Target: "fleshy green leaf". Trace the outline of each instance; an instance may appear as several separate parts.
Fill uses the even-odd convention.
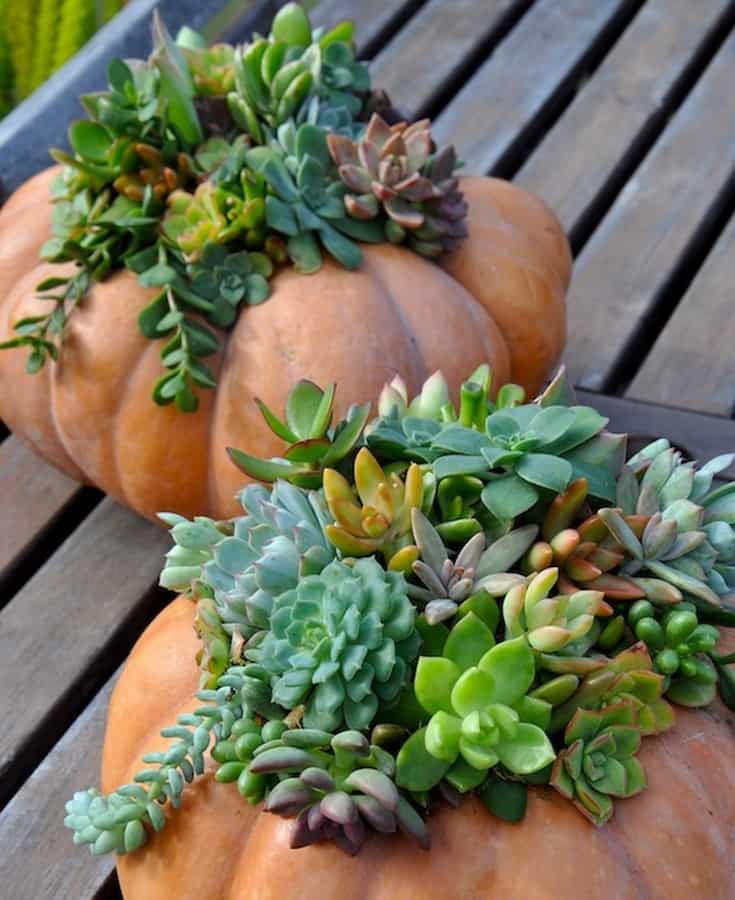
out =
[[[433,714],[441,710],[452,714],[451,691],[461,674],[459,667],[449,659],[442,657],[431,657],[421,656],[418,661],[415,677],[415,690],[418,701],[428,713]]]
[[[429,790],[439,783],[449,768],[451,763],[433,757],[426,748],[425,741],[426,728],[422,728],[417,731],[403,744],[396,759],[396,784],[406,790],[420,792]]]
[[[473,612],[469,612],[456,623],[450,633],[443,650],[444,656],[455,663],[460,671],[464,671],[477,664],[487,651],[495,646],[495,640],[492,632],[485,623]]]
[[[525,480],[533,484],[561,494],[566,488],[571,480],[573,472],[572,466],[567,460],[544,453],[528,453],[516,464],[516,472]]]
[[[535,505],[538,499],[538,494],[535,488],[514,474],[508,474],[489,482],[482,491],[481,498],[483,504],[501,521],[513,519],[525,512]]]
[[[524,636],[498,644],[484,655],[478,664],[479,668],[492,676],[494,686],[491,702],[511,705],[519,701],[527,692],[533,682],[535,675],[535,663],[534,656]]]
[[[479,797],[490,812],[503,820],[514,823],[522,821],[525,816],[527,805],[527,786],[518,782],[505,781],[491,776],[479,792]]]
[[[523,722],[518,725],[516,737],[511,740],[498,742],[494,748],[502,763],[509,769],[517,774],[530,774],[539,770],[550,764],[555,758],[556,754],[547,735],[537,726]]]

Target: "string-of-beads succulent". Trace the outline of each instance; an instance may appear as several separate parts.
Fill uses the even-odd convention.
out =
[[[204,772],[205,754],[213,739],[221,741],[229,737],[235,724],[245,715],[242,701],[236,686],[240,682],[235,674],[229,674],[217,689],[200,691],[197,696],[205,705],[190,713],[179,716],[176,725],[163,729],[161,735],[174,741],[168,751],[146,754],[142,759],[149,767],[138,772],[133,783],[119,787],[114,793],[105,796],[93,789],[77,792],[66,805],[65,825],[73,830],[75,844],[88,844],[95,855],[111,852],[124,853],[133,852],[145,844],[148,838],[148,828],[161,831],[168,820],[163,808],[168,802],[174,809],[180,805],[185,786]]]

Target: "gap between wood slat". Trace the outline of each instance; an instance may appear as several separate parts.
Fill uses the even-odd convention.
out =
[[[444,0],[430,0],[417,15],[398,32],[373,61],[371,69],[374,86],[384,88],[398,108],[410,113],[415,118],[433,116],[504,38],[531,7],[533,0],[492,0],[478,5],[475,0],[454,0],[450,5]]]
[[[328,29],[347,19],[353,21],[355,26],[355,36],[358,46],[360,59],[369,59],[379,52],[382,48],[425,4],[428,0],[371,0],[367,3],[362,0],[320,0],[310,11],[310,17],[313,24]]]
[[[693,235],[680,260],[666,279],[662,282],[651,310],[643,317],[627,342],[623,352],[602,385],[606,393],[623,395],[635,377],[636,372],[643,366],[659,336],[663,331],[730,219],[735,213],[735,169],[718,194]],[[707,315],[706,305],[707,297],[702,297],[702,315]],[[699,348],[705,360],[709,348],[704,346]],[[711,327],[718,328],[714,320]],[[693,371],[691,377],[698,377]]]
[[[453,143],[470,173],[510,174],[538,141],[554,117],[559,115],[571,96],[581,71],[598,63],[634,14],[642,0],[572,0],[562,5],[555,0],[538,0],[493,53],[482,64],[435,120],[433,130],[438,143]]]
[[[81,486],[43,460],[14,435],[0,443],[0,495],[4,501],[0,505],[0,610],[68,536],[101,499],[99,492]]]
[[[733,259],[735,255],[735,216],[734,214],[650,350],[625,396],[643,400],[659,399],[665,402],[724,416],[731,416],[735,410],[735,318],[732,314],[733,298]],[[702,315],[702,302],[707,304],[707,316]]]
[[[105,496],[101,492],[93,488],[80,486],[67,503],[62,506],[47,520],[43,526],[24,546],[23,550],[0,575],[0,610],[6,606],[17,592],[25,585],[46,562],[73,532],[99,504]]]
[[[735,141],[735,94],[732,90],[732,68],[735,63],[735,31],[731,33],[633,177],[628,182],[579,257],[568,300],[570,325],[567,358],[571,376],[580,386],[609,393],[622,390],[636,370],[639,359],[646,355],[652,338],[668,316],[727,219],[735,201]],[[706,297],[701,310],[706,317]]]
[[[102,682],[125,657],[142,630],[171,597],[155,587],[169,539],[165,533],[107,499],[82,524],[0,613],[0,706],[10,710],[22,704],[22,715],[6,716],[0,738],[0,808],[4,805],[83,709]]]
[[[549,96],[539,111],[517,135],[515,139],[488,173],[496,177],[511,179],[529,157],[548,131],[562,115],[574,98],[581,84],[592,77],[646,0],[632,0],[622,5],[618,13],[599,33],[579,61]]]
[[[567,226],[573,254],[577,256],[614,202],[617,196],[635,170],[639,166],[658,139],[668,122],[684,101],[720,48],[735,24],[735,4],[731,4],[703,35],[701,42],[696,48],[661,100],[618,159],[608,178],[601,184],[596,194],[585,208],[579,211],[575,220],[563,223]],[[532,184],[536,173],[532,168],[527,172],[525,165],[518,179],[521,185],[528,179]],[[538,147],[540,164],[544,157],[542,144]],[[564,126],[565,119],[563,114],[557,122],[557,127]],[[644,15],[653,4],[649,3],[638,15]],[[583,77],[591,82],[592,72],[584,72]],[[582,96],[585,89],[584,85],[579,89]]]
[[[108,877],[104,883],[94,895],[93,900],[123,900],[116,869]]]
[[[163,609],[171,599],[169,592],[153,587],[142,597],[139,605],[113,629],[108,632],[107,640],[100,642],[99,650],[86,669],[66,688],[46,714],[27,735],[4,770],[0,784],[0,812],[48,753],[85,709],[100,687],[126,658],[144,629]],[[70,642],[70,652],[74,648]]]
[[[108,679],[83,712],[41,762],[23,786],[0,814],[0,894],[9,900],[91,900],[110,882],[116,859],[109,855],[94,858],[87,847],[74,847],[72,833],[63,824],[65,804],[76,791],[99,785],[102,750],[108,706],[114,684],[120,675],[119,671]]]

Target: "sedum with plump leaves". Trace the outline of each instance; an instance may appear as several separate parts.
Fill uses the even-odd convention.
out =
[[[280,415],[260,404],[265,421],[285,445],[280,455],[265,461],[231,448],[232,460],[257,483],[241,491],[244,514],[223,522],[165,514],[173,541],[160,583],[192,596],[203,704],[162,733],[173,741],[167,751],[148,755],[134,782],[108,796],[80,791],[67,806],[67,824],[94,853],[135,851],[167,823],[166,808],[179,806],[186,784],[202,772],[209,753],[218,783],[234,785],[245,801],[293,820],[292,848],[327,840],[354,855],[375,832],[405,832],[428,850],[430,824],[424,816],[439,801],[456,805],[473,791],[493,815],[515,822],[522,820],[533,784],[550,784],[597,826],[610,820],[615,803],[643,791],[647,778],[636,756],[642,740],[673,728],[676,706],[706,706],[719,696],[735,709],[735,656],[717,653],[720,628],[735,625],[731,600],[735,492],[712,484],[733,458],[724,456],[701,468],[660,440],[626,460],[625,436],[608,434],[605,420],[589,407],[577,406],[562,373],[531,403],[515,385],[503,385],[493,397],[491,372],[480,366],[462,387],[456,406],[441,374],[433,374],[413,399],[399,375],[383,390],[372,422],[367,405],[351,407],[344,419],[333,423],[335,387],[298,382]],[[227,58],[213,60],[212,78],[227,78]]]

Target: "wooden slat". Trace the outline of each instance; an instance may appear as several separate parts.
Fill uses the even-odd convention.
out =
[[[574,235],[609,193],[627,165],[663,124],[672,100],[710,42],[733,18],[733,4],[728,0],[647,0],[615,46],[515,177],[516,182],[540,194],[554,210],[567,230]]]
[[[735,35],[730,36],[639,169],[625,187],[578,259],[569,299],[569,336],[566,355],[571,376],[577,384],[596,390],[611,390],[625,367],[634,367],[636,353],[644,351],[632,343],[692,251],[696,251],[701,232],[719,210],[720,197],[735,166],[735,92],[732,88],[732,74],[735,63]],[[701,314],[708,319],[707,298],[702,298]],[[710,319],[714,334],[719,322]]]
[[[608,396],[577,389],[579,402],[592,406],[610,418],[609,430],[628,433],[637,439],[653,440],[664,436],[686,451],[691,458],[704,462],[718,455],[735,452],[735,422],[721,417],[658,404],[636,401],[626,398]],[[722,476],[728,479],[735,479],[735,465]]]
[[[386,89],[395,105],[412,113],[422,113],[430,106],[445,83],[497,30],[502,28],[508,17],[527,7],[528,3],[515,0],[485,0],[479,4],[476,0],[430,0],[378,55],[370,66],[374,85]]]
[[[155,583],[170,541],[166,533],[106,498],[0,613],[0,709],[7,711],[0,734],[0,803],[33,764],[32,754],[55,737],[65,716],[73,717],[96,681],[105,676],[131,640],[130,631],[142,627],[153,611],[147,594]]]
[[[74,848],[71,832],[63,826],[64,804],[76,791],[99,783],[99,773],[107,707],[116,675],[108,682],[44,760],[0,815],[0,895],[11,900],[92,900],[115,868],[113,856],[92,857],[87,848]]]
[[[627,392],[627,396],[647,400],[654,400],[727,416],[735,410],[735,317],[733,313],[733,292],[735,249],[735,217],[719,240],[663,330]]]
[[[553,99],[567,90],[583,60],[589,55],[591,45],[622,16],[630,15],[636,4],[627,0],[541,0],[534,5],[497,49],[466,84],[435,122],[433,130],[438,143],[453,143],[471,174],[486,173],[493,169],[510,150],[521,143],[525,132]],[[413,85],[408,78],[405,91],[414,91]],[[448,4],[447,9],[452,10],[455,4]]]
[[[4,578],[19,558],[33,546],[52,522],[58,518],[78,494],[81,489],[78,484],[43,461],[16,438],[12,436],[0,443],[0,535],[0,581]]]
[[[398,30],[419,3],[415,0],[372,0],[368,4],[362,0],[321,0],[309,14],[314,25],[329,28],[346,19],[353,21],[355,25],[355,36],[361,52],[370,52],[375,45],[393,29]]]

